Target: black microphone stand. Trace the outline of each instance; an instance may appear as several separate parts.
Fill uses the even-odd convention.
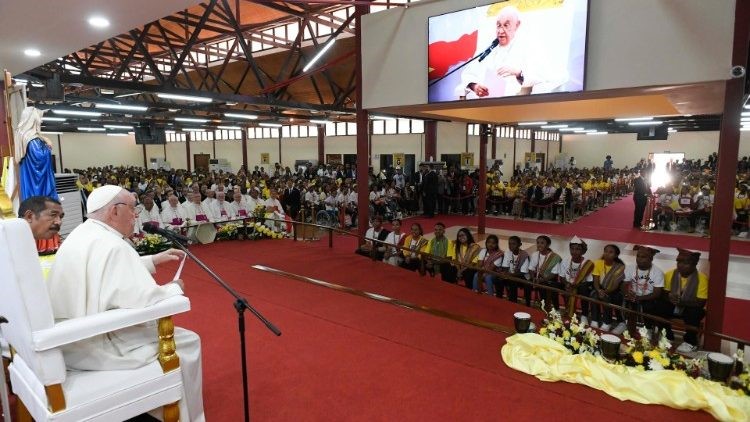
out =
[[[174,245],[181,250],[206,272],[223,288],[232,296],[235,298],[234,307],[238,316],[238,325],[240,340],[243,393],[244,411],[245,415],[244,420],[247,422],[250,420],[249,395],[247,369],[245,330],[245,310],[249,311],[257,318],[272,332],[278,337],[282,334],[279,329],[252,306],[218,275],[187,249],[187,246],[179,241],[175,237],[168,236]]]
[[[428,86],[429,88],[452,74],[461,69],[478,58],[482,61],[491,51],[496,46],[491,46],[484,51],[478,54],[469,60],[447,73],[441,77],[429,83]]]

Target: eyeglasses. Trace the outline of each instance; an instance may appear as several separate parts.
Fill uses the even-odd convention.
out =
[[[128,206],[131,211],[135,211],[135,206],[134,204],[122,203],[123,202],[114,204],[114,206],[124,205]]]

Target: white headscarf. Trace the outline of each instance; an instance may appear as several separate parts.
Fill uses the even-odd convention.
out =
[[[27,147],[31,140],[37,138],[41,139],[51,147],[50,141],[41,135],[41,119],[44,112],[34,107],[26,107],[23,111],[16,130],[16,134],[15,138],[16,142],[15,146],[16,148],[16,159],[19,163],[26,154]]]

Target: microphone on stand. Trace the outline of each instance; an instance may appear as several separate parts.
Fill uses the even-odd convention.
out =
[[[482,53],[481,54],[478,59],[479,62],[483,61],[490,53],[494,48],[498,46],[499,42],[500,41],[496,38],[495,38],[489,47]]]
[[[160,228],[156,226],[149,222],[143,223],[142,230],[145,232],[152,234],[156,234],[161,235],[173,241],[181,242],[186,244],[190,242],[189,238],[174,232]]]

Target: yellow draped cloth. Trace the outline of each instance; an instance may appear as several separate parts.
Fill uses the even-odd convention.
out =
[[[715,382],[700,378],[695,380],[679,370],[645,371],[619,364],[612,364],[599,357],[588,354],[574,355],[562,345],[555,341],[537,334],[530,333],[511,336],[501,350],[503,361],[511,368],[534,376],[541,380],[550,382],[559,381],[582,384],[602,391],[621,400],[628,400],[644,404],[659,404],[678,409],[703,410],[723,421],[750,421],[750,397]]]

